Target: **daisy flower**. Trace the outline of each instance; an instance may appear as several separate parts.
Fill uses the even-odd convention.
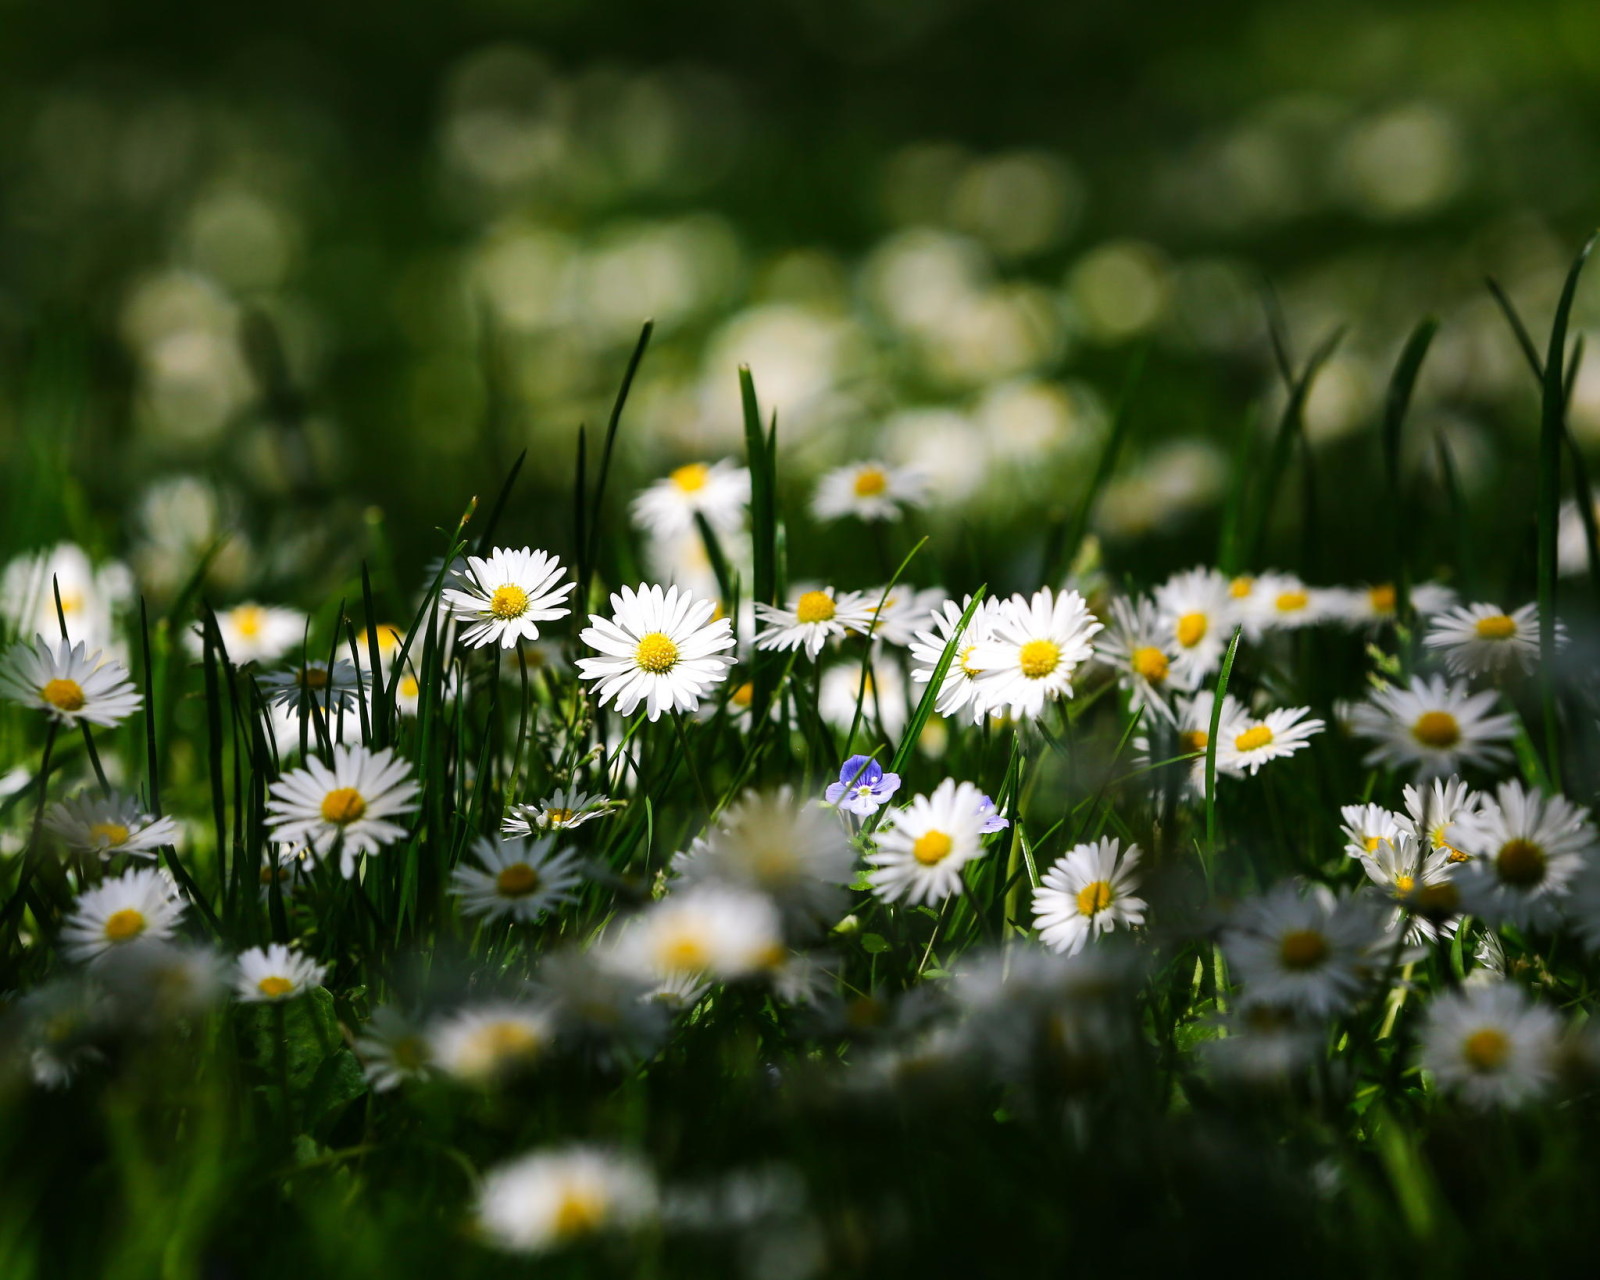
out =
[[[637,495],[629,508],[635,526],[659,539],[668,539],[696,532],[695,515],[703,515],[714,531],[721,534],[738,532],[742,527],[751,492],[750,472],[729,458],[711,464],[693,462],[681,466]]]
[[[61,929],[61,941],[68,958],[77,961],[100,960],[113,950],[141,939],[163,940],[172,936],[185,909],[169,877],[154,868],[135,868],[79,895]]]
[[[379,669],[384,672],[388,671],[404,645],[406,637],[404,631],[394,624],[384,623],[371,630],[365,629],[358,633],[356,640],[356,663],[365,671],[371,663],[370,653],[374,637],[377,644]]]
[[[601,657],[578,659],[581,679],[595,681],[601,707],[613,700],[618,715],[629,716],[642,701],[652,723],[666,710],[694,711],[711,686],[724,680],[734,660],[724,653],[735,644],[728,618],[712,619],[716,602],[696,599],[676,587],[642,586],[636,591],[625,587],[609,597],[615,614],[610,621],[594,614],[579,638]]]
[[[1401,830],[1399,816],[1379,804],[1342,805],[1340,813],[1343,824],[1341,830],[1345,840],[1344,852],[1351,857],[1361,858],[1373,854],[1382,843],[1394,841]]]
[[[799,592],[788,606],[783,608],[757,603],[755,609],[759,627],[755,643],[758,649],[788,651],[804,648],[807,657],[814,660],[830,638],[841,638],[850,632],[862,633],[868,628],[872,608],[861,591],[837,592],[833,587],[826,587]]]
[[[662,1001],[647,998],[648,984],[605,963],[602,956],[574,945],[543,955],[535,976],[536,989],[549,1001],[557,1016],[558,1033],[565,1043],[612,1066],[636,1063],[651,1056],[669,1030],[669,1010]]]
[[[72,543],[62,543],[50,549],[21,555],[8,562],[0,579],[0,613],[16,633],[59,635],[60,620],[65,619],[68,638],[96,650],[109,650],[116,647],[114,615],[132,597],[133,577],[126,565],[112,560],[96,568],[85,550]],[[59,616],[56,603],[57,591],[61,600]]]
[[[1028,599],[1018,595],[1001,604],[994,618],[988,639],[974,650],[973,662],[981,669],[976,681],[988,707],[1007,705],[1015,715],[1039,718],[1047,701],[1072,696],[1071,677],[1077,666],[1094,655],[1091,637],[1102,629],[1077,591],[1064,591],[1058,595],[1045,587]]]
[[[947,593],[941,588],[932,588],[920,591],[908,584],[898,583],[888,589],[887,595],[882,587],[870,589],[863,593],[868,622],[865,629],[872,638],[900,646],[910,645],[919,631],[933,621],[935,613],[947,599]]]
[[[0,662],[0,694],[15,702],[41,710],[61,724],[72,726],[84,722],[112,728],[141,707],[142,698],[129,681],[127,669],[117,662],[103,659],[100,652],[86,658],[84,642],[72,644],[65,640],[47,644],[41,634],[31,645],[18,641]]]
[[[1546,1093],[1554,1082],[1560,1022],[1553,1010],[1531,1001],[1522,989],[1506,982],[1469,983],[1456,991],[1439,994],[1432,1000],[1420,1037],[1420,1064],[1443,1090],[1454,1092],[1473,1107],[1518,1106]]]
[[[897,667],[887,660],[869,665],[858,662],[850,662],[832,667],[823,675],[818,691],[818,711],[824,722],[847,734],[854,723],[859,698],[862,726],[878,725],[890,740],[898,739],[909,717],[904,681]]]
[[[319,855],[340,849],[342,875],[347,879],[354,875],[357,856],[372,853],[406,835],[405,829],[390,820],[410,813],[419,787],[410,775],[410,765],[389,748],[374,752],[362,745],[335,745],[332,767],[315,758],[272,783],[266,816],[275,841],[288,844],[303,843]]]
[[[1403,790],[1405,813],[1399,820],[1401,826],[1428,849],[1445,853],[1451,862],[1466,862],[1471,856],[1461,850],[1455,831],[1456,824],[1475,816],[1483,806],[1484,797],[1475,793],[1457,777],[1452,775],[1448,780],[1435,778],[1429,787],[1406,785]]]
[[[443,1072],[472,1084],[490,1084],[528,1068],[546,1053],[555,1035],[554,1015],[546,1008],[525,1003],[497,1002],[463,1008],[436,1020],[426,1036],[432,1060]]]
[[[1196,754],[1187,769],[1186,787],[1196,795],[1203,795],[1205,788],[1205,753],[1209,744],[1211,719],[1215,699],[1213,691],[1205,690],[1191,697],[1179,696],[1175,699],[1175,733],[1170,737],[1164,734],[1139,735],[1134,738],[1135,751],[1147,762],[1172,756]],[[1220,750],[1222,728],[1245,717],[1245,708],[1229,693],[1224,698],[1219,720],[1219,750],[1216,757],[1216,767],[1219,778],[1237,770]],[[1162,752],[1158,758],[1154,751]]]
[[[457,865],[452,874],[452,891],[460,898],[463,914],[494,919],[505,915],[526,923],[559,906],[576,900],[572,891],[584,879],[577,866],[577,855],[570,851],[555,853],[553,836],[540,839],[522,838],[499,842],[479,837],[472,849],[479,866]]]
[[[1269,761],[1291,755],[1309,745],[1309,739],[1324,729],[1324,721],[1309,717],[1309,708],[1273,709],[1264,718],[1245,713],[1219,727],[1217,759],[1229,774],[1249,773],[1253,777],[1260,767]]]
[[[107,968],[106,983],[118,999],[124,1013],[139,1022],[159,1022],[201,1013],[221,999],[229,986],[231,967],[227,959],[208,946],[167,943],[147,936],[117,951],[117,965]]]
[[[565,599],[576,587],[576,582],[560,582],[566,572],[557,557],[525,547],[521,549],[495,548],[487,558],[467,555],[465,568],[454,573],[456,586],[443,591],[442,600],[451,615],[462,627],[458,638],[467,645],[481,647],[494,644],[506,649],[539,638],[538,623],[566,617],[571,613]]]
[[[411,1081],[425,1078],[431,1074],[431,1049],[427,1037],[415,1023],[394,1006],[385,1005],[375,1010],[366,1025],[354,1040],[354,1049],[361,1062],[366,1079],[375,1092],[385,1092]]]
[[[1338,897],[1325,886],[1313,885],[1305,895],[1292,881],[1243,906],[1221,939],[1224,953],[1243,989],[1241,999],[1300,1010],[1312,1015],[1325,1016],[1351,1005],[1369,978],[1374,950],[1386,936],[1377,916],[1365,901]]]
[[[160,846],[177,844],[180,833],[179,823],[170,817],[156,817],[146,813],[136,799],[130,796],[85,794],[53,805],[44,816],[44,826],[58,836],[73,853],[111,858],[121,853],[153,858]]]
[[[1413,676],[1407,686],[1383,685],[1350,711],[1351,732],[1376,744],[1363,759],[1368,766],[1415,767],[1419,780],[1455,772],[1465,764],[1493,768],[1512,758],[1508,743],[1515,733],[1515,722],[1510,715],[1490,713],[1499,698],[1493,690],[1469,695],[1465,683]]]
[[[602,796],[574,789],[561,789],[536,804],[521,804],[512,806],[502,825],[502,833],[507,836],[528,836],[538,832],[566,830],[578,827],[592,819],[607,815],[617,808],[619,803]]]
[[[327,967],[280,943],[273,943],[264,948],[254,947],[238,955],[235,979],[235,998],[245,1002],[275,1002],[297,998],[323,982]]]
[[[1168,630],[1163,629],[1154,602],[1142,597],[1132,600],[1117,598],[1111,602],[1109,625],[1096,644],[1096,659],[1116,672],[1119,685],[1128,692],[1131,711],[1147,707],[1168,721],[1174,716],[1167,700],[1171,687],[1172,665],[1177,653],[1176,642]]]
[[[917,795],[906,808],[894,812],[876,835],[876,849],[865,860],[875,868],[869,875],[868,883],[881,900],[892,903],[903,899],[910,905],[939,902],[961,890],[963,866],[984,854],[980,842],[983,819],[978,810],[984,796],[975,785],[946,778],[930,795]]]
[[[811,506],[812,513],[818,520],[830,520],[850,515],[864,521],[890,521],[900,519],[906,509],[925,505],[928,497],[928,481],[916,468],[895,467],[883,462],[869,461],[839,467],[825,474],[819,482]]]
[[[1500,675],[1515,666],[1525,672],[1533,670],[1539,659],[1539,623],[1536,605],[1527,604],[1507,615],[1497,605],[1480,603],[1461,607],[1433,619],[1423,641],[1426,647],[1441,651],[1450,672],[1459,675]]]
[[[923,685],[931,680],[945,649],[955,639],[956,647],[940,688],[935,707],[940,716],[950,716],[970,707],[973,723],[981,722],[988,708],[977,682],[981,669],[974,660],[979,647],[989,639],[999,602],[989,597],[982,601],[963,631],[960,622],[972,599],[968,597],[959,605],[949,600],[933,614],[934,630],[918,632],[910,646],[912,658],[911,679]]]
[[[607,961],[621,972],[648,982],[677,979],[734,981],[770,967],[784,956],[779,913],[773,901],[763,894],[708,881],[692,884],[654,903],[625,922],[608,951]],[[782,876],[797,883],[809,870],[803,865],[770,869],[771,878]]]
[[[1392,837],[1382,841],[1360,859],[1362,867],[1369,879],[1400,905],[1391,926],[1399,926],[1409,914],[1407,941],[1412,943],[1431,942],[1453,934],[1461,901],[1459,889],[1451,877],[1452,865],[1443,853],[1428,850],[1407,833],[1397,831]]]
[[[1176,649],[1170,672],[1175,685],[1187,689],[1196,688],[1204,678],[1217,670],[1235,622],[1236,609],[1228,578],[1213,569],[1196,568],[1175,575],[1155,590],[1154,601],[1160,625]]]
[[[1138,886],[1135,872],[1141,852],[1135,844],[1123,851],[1115,838],[1103,838],[1098,841],[1078,845],[1051,865],[1033,895],[1032,912],[1041,943],[1059,954],[1076,955],[1090,938],[1114,930],[1119,923],[1127,929],[1143,923],[1146,903],[1132,894]]]
[[[1391,582],[1346,589],[1334,589],[1325,593],[1327,611],[1330,616],[1351,626],[1372,629],[1394,620],[1398,603],[1397,590]],[[1424,582],[1412,585],[1409,592],[1410,607],[1421,619],[1443,612],[1455,605],[1457,597],[1453,591],[1438,583]]]
[[[21,1022],[18,1048],[26,1055],[30,1075],[37,1085],[51,1090],[65,1088],[85,1068],[105,1060],[99,1044],[108,1030],[113,1012],[100,985],[75,977],[54,978],[31,990],[16,1003]]]
[[[1561,504],[1558,522],[1557,545],[1558,572],[1563,576],[1573,576],[1586,573],[1589,568],[1589,560],[1587,531],[1578,503],[1573,499],[1567,499]],[[1595,515],[1600,518],[1600,500],[1595,503]]]
[[[1548,928],[1555,922],[1561,900],[1570,894],[1573,881],[1594,858],[1597,840],[1587,814],[1560,795],[1546,796],[1514,781],[1502,783],[1476,814],[1459,822],[1454,833],[1461,849],[1472,860],[1459,866],[1457,878],[1467,910],[1495,924],[1510,923],[1520,927]]]
[[[306,635],[307,615],[292,609],[247,602],[215,614],[217,625],[228,660],[237,667],[252,662],[273,662],[301,646]],[[193,657],[203,657],[204,645],[202,633],[197,629],[188,634],[187,645]]]
[[[269,706],[295,710],[314,705],[324,712],[339,713],[357,708],[362,689],[370,684],[370,674],[362,672],[346,659],[335,660],[331,668],[325,662],[311,661],[297,668],[264,673],[259,677],[265,688],[264,695]]]
[[[476,1227],[488,1242],[508,1252],[537,1255],[574,1244],[599,1235],[625,1232],[645,1225],[657,1215],[657,1184],[647,1166],[636,1158],[597,1147],[573,1146],[560,1150],[535,1153],[489,1170],[477,1196]]]
[[[899,774],[885,772],[882,766],[868,756],[852,755],[842,764],[838,781],[828,785],[824,794],[825,801],[859,817],[871,816],[889,800],[902,784]]]

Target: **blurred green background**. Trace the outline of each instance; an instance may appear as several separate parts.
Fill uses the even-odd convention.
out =
[[[625,428],[616,501],[670,464],[739,451],[736,364],[748,361],[784,440],[793,515],[817,470],[874,453],[931,469],[940,501],[930,520],[975,527],[974,559],[1015,546],[1023,505],[1071,501],[1092,467],[1133,348],[1149,346],[1134,436],[1095,521],[1115,564],[1161,571],[1208,556],[1238,432],[1277,412],[1263,296],[1275,292],[1298,361],[1337,325],[1349,326],[1307,409],[1326,528],[1340,537],[1342,574],[1382,574],[1387,551],[1370,512],[1378,474],[1373,425],[1400,341],[1425,311],[1442,317],[1409,434],[1420,503],[1440,501],[1436,439],[1444,440],[1481,522],[1484,549],[1524,548],[1530,526],[1535,390],[1482,278],[1493,273],[1542,333],[1568,262],[1600,211],[1600,8],[1580,0],[1353,5],[1325,0],[1109,5],[690,0],[673,6],[467,0],[453,5],[8,3],[0,3],[0,457],[14,493],[0,527],[11,547],[64,535],[134,555],[150,592],[221,525],[244,532],[212,570],[221,597],[344,573],[364,548],[362,512],[381,508],[397,564],[420,563],[474,492],[487,501],[520,448],[533,449],[507,535],[564,547],[577,424],[601,425],[643,317],[658,323]],[[1576,384],[1573,429],[1600,444],[1600,375],[1590,366]],[[1585,290],[1577,326],[1600,322]]]

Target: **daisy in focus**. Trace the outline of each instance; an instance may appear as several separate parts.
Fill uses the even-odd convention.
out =
[[[677,587],[641,586],[637,591],[625,587],[610,596],[614,614],[610,620],[591,614],[591,626],[581,631],[580,640],[602,656],[577,660],[581,678],[594,682],[601,707],[613,701],[618,715],[629,716],[643,702],[652,723],[668,710],[694,712],[710,687],[725,680],[734,659],[725,652],[736,645],[728,618],[713,618],[715,601],[697,599]]]
[[[1046,587],[1029,598],[1014,596],[998,608],[988,638],[973,654],[974,664],[981,669],[976,681],[987,706],[1007,705],[1015,715],[1035,719],[1042,715],[1046,702],[1072,696],[1071,677],[1079,665],[1095,654],[1091,639],[1102,628],[1076,590],[1056,594]]]
[[[273,943],[264,948],[255,946],[238,956],[235,983],[235,997],[244,1002],[274,1002],[297,998],[322,982],[328,968],[281,943]]]
[[[1553,1010],[1532,1001],[1522,989],[1507,982],[1470,983],[1433,997],[1421,1035],[1420,1064],[1442,1089],[1458,1094],[1467,1104],[1479,1108],[1520,1106],[1547,1092],[1554,1082],[1560,1022]]]
[[[742,528],[751,493],[750,472],[728,458],[712,464],[693,462],[681,466],[637,495],[629,508],[634,524],[657,539],[669,539],[696,533],[695,515],[703,515],[716,534],[735,533]]]
[[[1309,718],[1309,708],[1275,709],[1258,718],[1245,712],[1220,727],[1217,755],[1219,769],[1231,774],[1249,773],[1252,777],[1264,763],[1291,755],[1309,745],[1309,740],[1325,727],[1321,719]]]
[[[363,688],[370,683],[370,674],[362,672],[348,660],[335,660],[331,668],[326,662],[311,661],[298,668],[264,673],[260,678],[268,705],[296,711],[314,706],[320,710],[338,713],[356,709]]]
[[[1376,804],[1342,806],[1340,812],[1343,824],[1341,829],[1345,840],[1344,851],[1350,857],[1362,858],[1373,854],[1383,842],[1393,842],[1401,831],[1397,814]]]
[[[1397,815],[1399,824],[1429,850],[1443,852],[1451,863],[1467,862],[1471,855],[1461,850],[1456,832],[1457,824],[1474,818],[1483,807],[1485,797],[1475,793],[1455,775],[1447,779],[1435,778],[1428,787],[1408,785],[1403,788],[1405,811],[1403,816]]]
[[[488,1242],[506,1251],[525,1254],[544,1253],[600,1235],[640,1228],[655,1216],[658,1201],[655,1182],[647,1167],[639,1160],[600,1148],[577,1146],[561,1150],[536,1153],[489,1170],[479,1192],[476,1214],[477,1228]]]
[[[508,836],[527,836],[541,832],[566,830],[578,827],[591,820],[607,815],[619,807],[618,803],[605,797],[574,789],[560,789],[539,803],[512,805],[502,825],[502,833]]]
[[[452,873],[452,891],[460,900],[463,914],[493,919],[507,916],[522,922],[533,922],[552,909],[576,900],[573,891],[583,880],[575,852],[555,852],[553,836],[540,839],[516,838],[498,842],[482,837],[473,844],[472,854],[479,865],[458,865]]]
[[[963,629],[960,622],[972,600],[969,596],[959,605],[949,600],[932,615],[934,630],[918,632],[910,646],[912,659],[911,679],[923,685],[932,679],[945,650],[954,642],[952,660],[941,683],[935,707],[940,716],[951,716],[970,707],[973,723],[981,722],[988,709],[977,681],[981,671],[974,658],[978,650],[990,638],[999,602],[987,597],[982,601]]]
[[[302,844],[321,857],[337,848],[341,853],[341,873],[347,879],[353,876],[358,856],[373,853],[407,834],[393,819],[411,812],[418,789],[407,763],[390,748],[374,752],[363,746],[336,745],[331,767],[315,757],[271,784],[266,816],[274,841],[289,845]]]
[[[129,680],[127,669],[117,662],[103,659],[99,652],[87,657],[83,641],[74,645],[65,640],[51,644],[38,635],[32,644],[17,642],[0,662],[0,694],[22,705],[41,710],[58,723],[69,726],[86,723],[112,728],[141,707],[143,700]]]
[[[758,649],[790,651],[803,648],[808,658],[815,659],[828,640],[866,631],[871,618],[871,606],[861,591],[837,592],[832,586],[799,592],[788,606],[783,608],[757,603],[755,607],[759,628],[756,643]]]
[[[454,572],[455,587],[443,590],[442,601],[460,627],[459,640],[472,647],[496,645],[507,650],[540,637],[538,623],[566,617],[572,612],[565,599],[576,587],[576,582],[561,582],[566,572],[557,557],[525,547],[521,549],[495,548],[487,558],[467,555],[465,567]]]
[[[906,808],[894,812],[876,835],[876,849],[865,860],[874,867],[867,880],[874,893],[884,902],[906,901],[908,905],[939,902],[961,891],[963,866],[985,854],[980,842],[984,818],[979,812],[984,796],[975,785],[946,778],[930,795],[917,795]]]
[[[1128,692],[1130,711],[1146,708],[1170,722],[1173,715],[1168,699],[1172,684],[1172,665],[1176,655],[1175,641],[1162,627],[1154,602],[1141,597],[1133,600],[1118,598],[1111,602],[1109,625],[1096,643],[1096,658],[1117,673],[1118,683]]]
[[[1493,769],[1511,759],[1509,743],[1515,734],[1516,723],[1510,715],[1491,713],[1499,697],[1493,690],[1470,694],[1464,684],[1435,676],[1425,679],[1414,675],[1407,686],[1387,685],[1375,690],[1349,714],[1352,733],[1375,743],[1363,760],[1368,766],[1413,767],[1419,780],[1457,772],[1464,764]]]
[[[1295,883],[1287,882],[1243,906],[1221,940],[1231,970],[1241,984],[1243,1001],[1296,1009],[1320,1017],[1349,1007],[1369,979],[1375,950],[1386,936],[1378,917],[1365,901],[1339,897],[1323,885],[1312,885],[1304,895]]]
[[[156,817],[145,812],[134,797],[114,794],[108,797],[87,793],[54,805],[45,813],[44,826],[58,836],[73,853],[109,858],[122,854],[154,858],[161,846],[177,844],[181,832],[177,821],[169,817]]]
[[[1091,938],[1113,930],[1119,925],[1128,928],[1143,924],[1146,903],[1132,895],[1138,884],[1135,872],[1141,854],[1136,844],[1123,851],[1115,838],[1103,838],[1097,842],[1079,844],[1052,865],[1033,894],[1032,911],[1042,945],[1064,955],[1076,955]]]
[[[839,467],[825,474],[819,482],[811,506],[812,513],[819,521],[851,516],[866,522],[899,520],[907,509],[924,506],[928,497],[928,482],[918,470],[908,467],[894,467],[882,462],[870,461]]]
[[[1479,603],[1458,608],[1433,619],[1423,641],[1428,648],[1440,651],[1451,673],[1469,676],[1502,674],[1515,667],[1526,673],[1536,667],[1539,656],[1539,620],[1536,606],[1528,603],[1507,615],[1495,605]]]
[[[1479,812],[1457,824],[1454,837],[1471,860],[1459,867],[1457,879],[1466,909],[1494,924],[1507,923],[1522,927],[1547,928],[1556,922],[1562,900],[1570,894],[1574,881],[1597,856],[1596,836],[1587,814],[1560,795],[1546,796],[1511,780],[1498,786],[1493,801],[1486,798]]]
[[[846,760],[840,770],[838,781],[828,784],[823,797],[826,802],[859,817],[867,817],[877,812],[893,795],[902,784],[899,774],[886,772],[875,760],[863,755],[853,755]]]
[[[171,937],[185,909],[170,878],[157,869],[134,867],[115,880],[109,880],[79,895],[61,930],[62,947],[69,958],[80,962],[99,960],[114,949],[142,940],[164,940]]]
[[[1197,568],[1176,574],[1155,590],[1154,601],[1160,624],[1177,651],[1171,665],[1175,684],[1191,690],[1217,670],[1236,620],[1236,606],[1228,578],[1213,569]]]

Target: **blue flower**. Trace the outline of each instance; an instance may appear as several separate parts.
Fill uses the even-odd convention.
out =
[[[984,795],[978,808],[978,813],[983,819],[983,823],[980,829],[980,834],[989,834],[1004,829],[1010,825],[1010,820],[999,814],[993,801],[988,795]]]
[[[866,755],[853,755],[846,760],[840,771],[839,781],[829,785],[824,793],[826,801],[844,810],[863,817],[872,815],[896,792],[902,782],[898,774],[885,772],[879,764]]]

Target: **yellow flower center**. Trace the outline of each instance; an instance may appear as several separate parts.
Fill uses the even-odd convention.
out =
[[[1180,616],[1176,626],[1176,639],[1183,648],[1192,648],[1203,640],[1208,630],[1208,618],[1204,613],[1194,612]]]
[[[1375,613],[1385,614],[1394,612],[1397,600],[1395,588],[1388,584],[1381,584],[1370,588],[1368,592],[1369,604]]]
[[[1284,967],[1292,971],[1302,972],[1317,968],[1327,959],[1329,948],[1326,938],[1316,930],[1306,929],[1287,932],[1280,940],[1280,960]]]
[[[558,1238],[571,1239],[592,1234],[601,1226],[605,1218],[606,1204],[602,1197],[589,1190],[568,1189],[563,1194],[552,1221],[553,1231]]]
[[[1272,743],[1274,739],[1273,731],[1263,723],[1253,726],[1237,736],[1235,742],[1236,749],[1242,752],[1255,750],[1266,746]]]
[[[1162,651],[1153,647],[1142,647],[1134,650],[1131,655],[1131,667],[1136,674],[1152,684],[1160,684],[1168,678],[1170,663]]]
[[[68,614],[74,613],[81,609],[83,604],[83,598],[79,593],[73,592],[62,593],[61,601],[62,612]]]
[[[888,486],[887,477],[883,469],[872,467],[862,469],[853,480],[853,488],[856,496],[865,498],[879,495],[885,492]]]
[[[258,992],[268,999],[279,999],[293,992],[295,984],[289,978],[273,975],[261,979],[257,984]]]
[[[497,619],[510,620],[519,617],[528,610],[529,599],[525,591],[515,584],[506,584],[497,588],[490,600],[490,611]]]
[[[506,1020],[488,1023],[477,1032],[468,1054],[492,1069],[506,1059],[525,1057],[531,1057],[541,1049],[543,1043],[539,1035],[531,1028],[520,1022]]]
[[[359,820],[365,814],[366,806],[364,799],[356,789],[347,787],[332,790],[325,796],[320,808],[321,816],[325,821],[343,826]]]
[[[496,889],[500,896],[513,899],[525,897],[533,893],[540,887],[541,881],[539,873],[526,863],[516,863],[506,867],[499,872],[496,878]]]
[[[574,814],[570,808],[547,808],[544,812],[545,821],[548,826],[557,827],[564,826],[572,821]]]
[[[1458,887],[1451,881],[1445,880],[1423,886],[1415,891],[1410,900],[1410,908],[1420,914],[1441,919],[1454,914],[1460,909],[1460,896]]]
[[[696,462],[677,467],[670,475],[671,482],[682,492],[693,493],[703,489],[708,479],[709,469],[706,464]]]
[[[1546,855],[1541,846],[1534,842],[1523,838],[1513,838],[1501,847],[1495,858],[1496,873],[1503,883],[1520,887],[1532,886],[1542,881],[1546,873]]]
[[[699,938],[685,934],[680,934],[664,941],[658,952],[660,967],[666,970],[681,972],[697,972],[705,969],[709,961],[708,950]]]
[[[1514,637],[1518,630],[1516,622],[1509,616],[1501,614],[1480,618],[1475,624],[1476,635],[1482,640],[1501,641]]]
[[[1368,853],[1373,853],[1383,841],[1381,837],[1373,835],[1365,836],[1363,843],[1365,848]]]
[[[833,597],[822,591],[809,591],[799,597],[795,609],[797,621],[802,624],[812,624],[831,620],[835,617],[836,607]]]
[[[314,690],[325,689],[329,683],[329,672],[324,667],[316,666],[302,668],[297,675],[297,683],[303,688]]]
[[[1473,1032],[1464,1039],[1461,1046],[1462,1057],[1471,1068],[1481,1073],[1494,1072],[1500,1068],[1510,1054],[1512,1047],[1509,1037],[1498,1028],[1486,1027]]]
[[[264,616],[263,610],[257,606],[245,605],[233,610],[232,621],[240,636],[249,639],[259,635],[263,626]]]
[[[147,924],[145,916],[134,908],[125,908],[110,915],[105,922],[103,930],[104,936],[108,941],[115,943],[125,942],[137,937],[145,931]]]
[[[1060,665],[1061,655],[1060,648],[1054,642],[1044,639],[1035,639],[1024,644],[1019,653],[1019,665],[1023,675],[1031,679],[1040,679],[1053,673]]]
[[[1248,597],[1253,590],[1255,579],[1247,575],[1240,575],[1231,581],[1229,587],[1229,596],[1235,599],[1242,599]]]
[[[733,692],[730,699],[733,704],[740,708],[749,708],[753,701],[753,683],[747,681],[738,686]]]
[[[1077,906],[1080,914],[1091,917],[1110,906],[1113,900],[1113,891],[1109,881],[1097,880],[1084,887],[1077,895]]]
[[[1196,729],[1183,732],[1179,736],[1180,744],[1185,752],[1202,752],[1207,749],[1209,742],[1209,731]]]
[[[1292,590],[1281,593],[1276,597],[1275,604],[1276,609],[1281,612],[1294,612],[1305,609],[1309,602],[1309,597],[1307,592],[1303,590]]]
[[[983,670],[972,664],[971,658],[977,647],[974,643],[966,646],[960,651],[959,663],[962,670],[968,677],[976,677]]]
[[[669,671],[677,663],[679,655],[677,646],[668,636],[659,632],[651,632],[641,638],[636,649],[636,662],[639,667],[651,673],[660,674]]]
[[[74,712],[82,709],[86,701],[83,690],[77,682],[70,679],[57,678],[49,681],[40,691],[41,696],[45,702],[62,711]]]
[[[112,822],[100,822],[92,825],[89,829],[90,836],[97,843],[102,843],[109,848],[118,847],[127,841],[131,833],[127,826]]]
[[[930,830],[915,839],[912,850],[914,858],[923,865],[928,866],[936,865],[951,853],[954,843],[948,834],[937,830]]]
[[[1409,893],[1413,889],[1415,881],[1411,875],[1402,873],[1395,876],[1394,883],[1397,892],[1403,894]]]
[[[420,685],[418,680],[414,675],[408,674],[401,679],[397,690],[399,697],[409,700],[419,698],[420,690]]]
[[[1438,711],[1428,711],[1419,716],[1411,728],[1412,736],[1422,745],[1437,749],[1447,749],[1456,745],[1461,737],[1459,725],[1455,717],[1448,712]]]

